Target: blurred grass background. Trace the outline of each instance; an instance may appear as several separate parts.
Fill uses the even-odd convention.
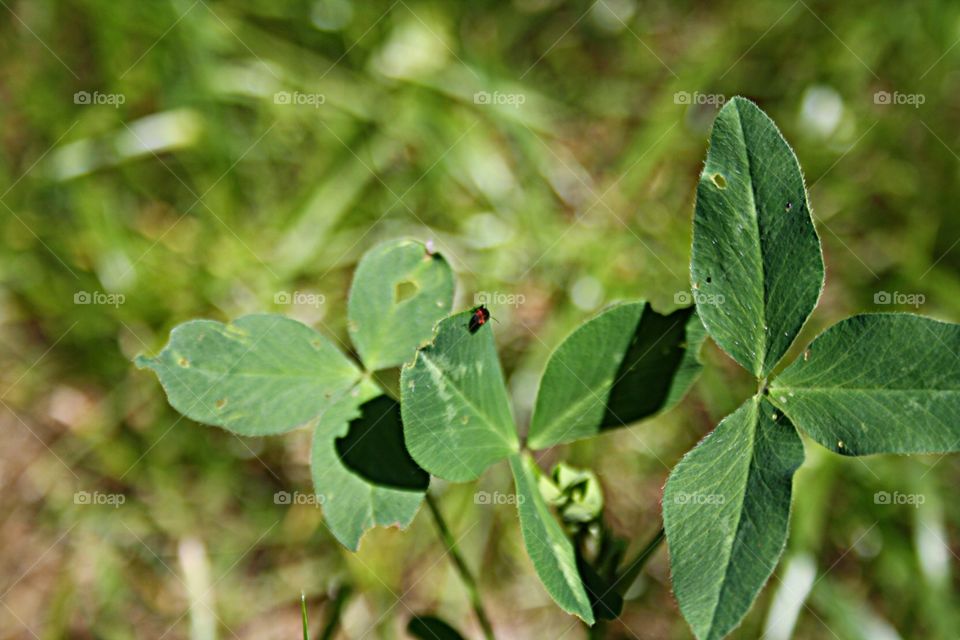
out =
[[[355,556],[337,547],[315,507],[274,505],[275,491],[310,491],[307,433],[248,441],[180,418],[167,404],[154,376],[132,369],[132,356],[160,348],[173,325],[198,316],[223,320],[259,310],[288,313],[345,342],[345,297],[354,263],[375,242],[403,235],[432,240],[459,271],[458,307],[468,307],[479,290],[523,301],[490,306],[518,417],[525,421],[548,350],[594,310],[615,299],[645,297],[665,311],[686,288],[693,192],[718,100],[741,93],[755,100],[777,121],[804,166],[827,263],[827,289],[794,354],[820,329],[854,312],[906,307],[874,304],[879,291],[923,295],[922,314],[960,321],[960,180],[960,5],[952,2],[677,2],[524,0],[500,3],[180,0],[118,3],[101,0],[4,0],[0,9],[0,417],[0,638],[297,638],[301,588],[317,622],[346,587],[340,638],[399,638],[410,613],[434,611],[476,636],[466,596],[423,509],[409,532],[373,530]],[[808,461],[797,476],[792,536],[784,560],[735,638],[953,638],[957,635],[960,456],[838,458],[807,442]],[[646,424],[545,454],[543,465],[562,459],[597,470],[606,488],[609,521],[639,545],[658,528],[660,492],[669,467],[751,391],[751,381],[711,344],[705,351],[708,368],[684,406]],[[479,580],[500,638],[580,638],[586,633],[549,601],[522,550],[513,505],[474,505],[476,486],[433,484]],[[689,638],[670,594],[667,556],[662,548],[648,567],[610,638]],[[506,465],[498,465],[477,483],[484,491],[511,491]],[[874,504],[877,490],[925,496],[921,506]],[[74,503],[78,491],[126,496],[118,507]],[[278,292],[322,294],[324,304],[278,305]]]

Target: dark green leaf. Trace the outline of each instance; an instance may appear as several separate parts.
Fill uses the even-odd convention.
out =
[[[770,399],[802,429],[827,448],[845,455],[960,451],[960,326],[910,314],[861,314],[849,318],[828,329],[813,341],[803,356],[793,363],[771,383]]]
[[[770,118],[751,102],[738,96],[725,105],[715,120],[706,162],[698,184],[691,265],[691,276],[699,315],[712,338],[739,363],[759,378],[766,377],[786,352],[816,304],[823,286],[824,270],[819,239],[815,231],[800,168],[795,155]]]
[[[703,640],[721,638],[737,626],[777,564],[787,537],[793,474],[804,459],[803,444],[791,423],[765,400],[753,397],[729,416],[673,469],[666,486],[663,501],[664,524],[670,553],[673,588],[681,610],[697,637]]]
[[[227,324],[206,320],[189,321],[173,329],[167,346],[154,358],[139,356],[136,361],[138,367],[154,369],[160,379],[171,405],[181,413],[199,422],[220,426],[241,435],[270,435],[284,432],[305,424],[319,416],[359,380],[360,371],[320,333],[298,322],[279,315],[258,314],[245,316]]]
[[[416,616],[409,621],[407,628],[407,632],[420,640],[463,640],[463,636],[457,632],[454,628],[442,620],[432,616]]]

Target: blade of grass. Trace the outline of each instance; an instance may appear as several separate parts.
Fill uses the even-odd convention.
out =
[[[304,592],[301,592],[301,604],[302,618],[303,636],[303,640],[309,640],[308,619]]]

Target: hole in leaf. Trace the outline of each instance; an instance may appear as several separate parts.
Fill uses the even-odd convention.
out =
[[[405,280],[397,283],[395,287],[395,303],[399,303],[411,298],[416,294],[419,288],[415,282]]]
[[[349,469],[373,484],[394,488],[412,490],[425,490],[429,483],[429,474],[417,465],[405,446],[401,419],[400,404],[384,394],[360,406],[361,415],[350,423],[348,433],[336,440],[335,446],[342,463]]]
[[[706,279],[706,283],[709,284],[712,282],[712,277],[709,277],[709,275]]]
[[[712,182],[720,189],[726,189],[727,183],[725,178],[722,174],[716,173],[711,176]]]
[[[791,210],[793,206],[792,202],[787,202],[785,206],[785,211],[787,212],[791,211]]]

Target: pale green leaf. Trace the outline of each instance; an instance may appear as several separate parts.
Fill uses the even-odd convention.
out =
[[[528,436],[528,447],[539,449],[598,434],[602,430],[626,425],[670,408],[684,395],[701,369],[698,355],[705,333],[692,307],[661,316],[643,301],[615,305],[583,324],[561,343],[550,357],[542,378]]]
[[[804,353],[771,383],[770,400],[777,405],[803,430],[825,447],[845,455],[960,451],[960,326],[912,314],[859,314],[837,323],[815,339]]]
[[[759,378],[766,377],[790,346],[818,300],[825,276],[819,238],[814,227],[801,171],[795,155],[770,118],[749,100],[737,97],[726,104],[715,119],[707,160],[698,184],[691,263],[691,276],[699,315],[712,338],[740,364]]]
[[[541,496],[539,488],[540,471],[529,454],[510,455],[510,463],[517,489],[517,502],[522,534],[525,546],[537,573],[549,594],[562,609],[579,617],[589,624],[593,624],[594,618],[589,600],[578,570],[573,545]]]
[[[155,357],[138,356],[136,362],[139,367],[152,369],[156,372],[171,404],[177,411],[196,421],[221,427],[245,436],[278,434],[305,424],[319,416],[359,380],[360,372],[347,357],[318,332],[296,321],[279,315],[257,314],[242,317],[228,324],[207,320],[190,321],[173,328],[167,346]]]
[[[405,366],[401,374],[402,412],[407,446],[416,461],[431,474],[452,481],[468,481],[476,478],[491,464],[518,450],[519,444],[489,322],[472,335],[468,328],[470,312],[463,312],[446,318],[437,325],[433,341],[419,350],[413,363]]]
[[[312,447],[311,468],[315,492],[322,505],[327,526],[340,543],[352,550],[357,550],[361,536],[371,527],[395,525],[404,528],[409,525],[419,508],[429,482],[429,476],[412,461],[403,444],[399,405],[373,385],[365,380],[326,412],[315,430]]]
[[[664,526],[669,547],[673,588],[682,613],[698,638],[702,640],[722,638],[739,624],[778,562],[787,538],[793,474],[804,459],[803,444],[791,423],[765,400],[753,397],[727,418],[674,468],[666,485],[663,501]]]
[[[348,302],[348,329],[352,340],[366,368],[371,371],[399,366],[412,358],[416,348],[429,339],[435,324],[451,311],[454,289],[454,276],[446,260],[439,254],[429,252],[423,244],[412,240],[398,240],[379,245],[365,254],[359,263],[355,272]]]

